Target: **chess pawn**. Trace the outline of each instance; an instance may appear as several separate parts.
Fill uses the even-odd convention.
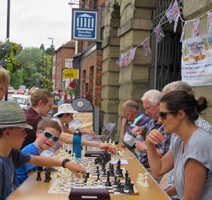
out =
[[[59,180],[57,183],[56,192],[62,192],[61,187],[60,189],[61,182]]]
[[[124,150],[122,150],[122,157],[125,157]]]
[[[69,183],[69,188],[71,191],[72,185],[72,183]]]
[[[96,181],[98,182],[98,186],[101,186],[101,181],[100,180]]]
[[[70,181],[73,182],[74,182],[73,173],[71,171],[71,176]]]
[[[143,187],[149,187],[148,181],[148,177],[147,180],[145,177],[144,180]]]
[[[80,172],[80,178],[79,183],[82,183],[80,184],[84,183],[83,176],[82,172],[81,174]]]

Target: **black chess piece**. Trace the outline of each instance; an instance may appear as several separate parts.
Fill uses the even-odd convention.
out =
[[[120,169],[118,173],[117,172],[118,177],[123,177],[122,169]]]
[[[44,182],[49,182],[50,180],[49,172],[46,171],[45,174],[45,178]]]
[[[124,190],[124,185],[119,185],[121,186],[120,189],[120,193],[125,193]]]
[[[112,169],[109,169],[110,175],[112,177],[114,177],[115,173],[114,175],[114,168],[110,168]]]
[[[129,176],[128,178],[124,185],[126,189],[130,190],[128,189],[130,189],[131,179]]]
[[[42,180],[41,177],[41,171],[37,171],[37,176],[36,181],[41,181]]]
[[[113,185],[117,185],[118,181],[117,183],[117,176],[114,176],[114,180],[115,179],[113,183]]]
[[[121,163],[120,158],[117,162],[116,172],[118,173],[118,170],[119,172],[121,165]]]
[[[97,169],[96,173],[99,173],[99,166],[97,166],[96,169]]]
[[[130,184],[130,188],[128,194],[130,194],[134,193],[133,185],[135,184],[131,183]]]
[[[104,168],[103,175],[106,175],[106,168]]]
[[[129,174],[127,170],[126,169],[125,176],[125,185],[124,183],[125,187],[127,187],[128,176]]]
[[[107,180],[105,184],[105,186],[111,186],[110,177],[110,173],[111,172],[107,171]]]
[[[101,180],[99,178],[100,174],[101,173],[97,173],[97,180],[95,181]]]
[[[119,178],[118,180],[117,187],[116,188],[119,193],[121,190],[121,183]]]

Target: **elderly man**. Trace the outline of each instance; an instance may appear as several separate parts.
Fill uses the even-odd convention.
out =
[[[170,143],[171,134],[167,133],[165,133],[164,128],[162,124],[158,122],[159,116],[160,100],[162,96],[161,92],[157,90],[150,90],[145,93],[141,99],[143,102],[143,106],[145,109],[145,114],[148,114],[151,118],[150,122],[144,126],[142,127],[136,127],[132,130],[132,134],[135,135],[139,132],[142,136],[144,140],[143,142],[137,141],[135,142],[136,150],[144,153],[141,153],[140,161],[144,167],[148,170],[151,175],[153,173],[152,172],[149,166],[149,164],[147,154],[147,147],[145,141],[146,136],[148,135],[151,130],[156,129],[160,131],[166,138],[162,144],[156,144],[158,156],[159,155],[161,157],[167,153],[169,149]],[[158,178],[154,178],[159,182],[161,178],[162,177],[156,177]]]
[[[178,195],[174,195],[176,194],[176,189],[174,183],[173,169],[169,173],[165,174],[160,183],[160,185],[162,188],[164,187],[164,189],[169,196],[174,200],[178,200],[179,199]],[[189,94],[195,95],[194,94],[194,92],[191,86],[185,82],[181,81],[176,81],[166,85],[163,89],[162,94],[164,95],[172,91],[185,91]],[[203,129],[211,134],[212,134],[212,125],[200,117],[195,121],[196,126],[203,128]],[[177,135],[172,133],[171,142],[171,144],[176,136],[177,138]],[[163,186],[165,185],[165,187]]]
[[[132,100],[129,100],[125,102],[122,107],[123,116],[121,129],[120,138],[121,146],[124,147],[126,147],[125,146],[133,151],[133,150],[135,147],[135,141],[137,140],[135,136],[131,132],[133,128],[138,126],[142,126],[146,124],[151,120],[139,111],[139,106],[136,102]],[[129,121],[130,123],[129,127],[125,134],[125,126],[126,126]]]

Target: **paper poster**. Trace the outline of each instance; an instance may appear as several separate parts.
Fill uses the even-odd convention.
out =
[[[197,86],[212,85],[212,33],[208,33],[208,34],[187,39],[182,44],[182,56],[181,65],[182,81],[186,82],[192,86]]]
[[[80,128],[81,130],[92,131],[93,129],[93,113],[91,113],[79,112],[81,113],[77,113],[73,115],[73,119],[78,119],[82,121],[82,127]],[[74,129],[69,129],[72,130]]]

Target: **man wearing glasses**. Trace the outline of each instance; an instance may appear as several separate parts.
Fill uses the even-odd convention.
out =
[[[137,150],[137,151],[141,152],[140,161],[142,165],[146,168],[152,176],[152,172],[149,166],[149,164],[147,154],[147,147],[145,141],[146,137],[149,133],[151,130],[156,129],[160,131],[166,138],[162,144],[158,144],[156,145],[157,149],[157,152],[160,157],[162,157],[168,152],[170,144],[171,134],[167,133],[165,133],[164,128],[162,124],[158,122],[159,117],[164,118],[169,113],[165,113],[159,112],[160,108],[160,100],[162,96],[161,92],[157,90],[150,90],[145,93],[141,99],[143,102],[143,106],[145,110],[145,114],[150,116],[151,118],[150,122],[144,126],[142,127],[136,127],[132,130],[132,134],[136,136],[138,133],[142,136],[144,141],[143,142],[137,141],[135,142],[135,146]],[[158,183],[162,177],[158,177],[154,179],[157,181]]]

